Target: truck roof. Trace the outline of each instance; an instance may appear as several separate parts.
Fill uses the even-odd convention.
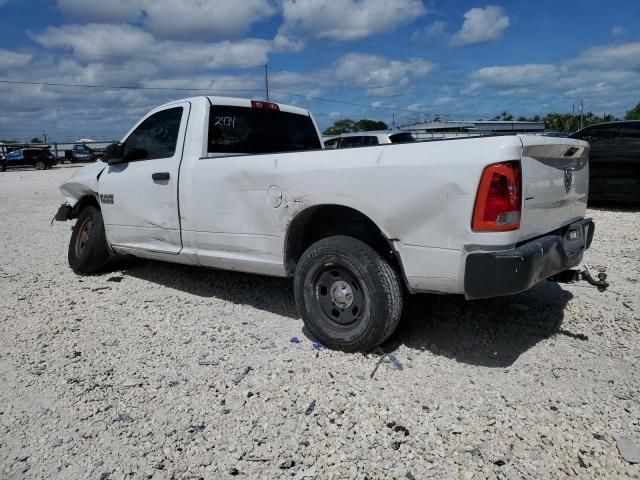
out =
[[[197,97],[189,97],[187,98],[174,100],[163,105],[161,107],[167,106],[179,102],[188,102],[205,98],[214,105],[236,106],[241,107],[246,107],[250,108],[252,100],[248,99],[231,97],[215,96],[199,96]],[[311,111],[298,107],[275,102],[270,102],[277,104],[280,110],[285,112],[309,116]]]

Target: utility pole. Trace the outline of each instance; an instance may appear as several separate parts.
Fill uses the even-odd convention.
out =
[[[581,99],[580,104],[580,129],[584,128],[583,127],[583,99]]]
[[[395,130],[396,128],[395,113],[393,113],[392,127],[394,127],[391,129]]]
[[[265,86],[266,96],[266,100],[269,101],[269,94],[268,75],[268,64],[266,64],[264,65],[265,77]]]
[[[47,142],[47,135],[45,131],[43,134],[44,140],[45,145]]]

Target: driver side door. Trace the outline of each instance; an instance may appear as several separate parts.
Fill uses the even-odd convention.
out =
[[[99,178],[99,197],[108,241],[112,246],[127,250],[138,250],[172,254],[178,254],[182,247],[178,199],[178,179],[190,105],[187,101],[153,110],[132,130],[123,143],[124,162],[107,166]]]

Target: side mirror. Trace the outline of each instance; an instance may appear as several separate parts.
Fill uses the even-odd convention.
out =
[[[109,164],[119,164],[124,162],[124,145],[121,143],[114,143],[107,146],[105,150],[104,157],[105,162]]]

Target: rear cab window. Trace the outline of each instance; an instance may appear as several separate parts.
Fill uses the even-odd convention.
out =
[[[321,143],[312,120],[310,116],[276,110],[233,106],[221,106],[213,105],[210,109],[209,126],[207,148],[207,153],[248,154],[260,154],[323,149]]]

